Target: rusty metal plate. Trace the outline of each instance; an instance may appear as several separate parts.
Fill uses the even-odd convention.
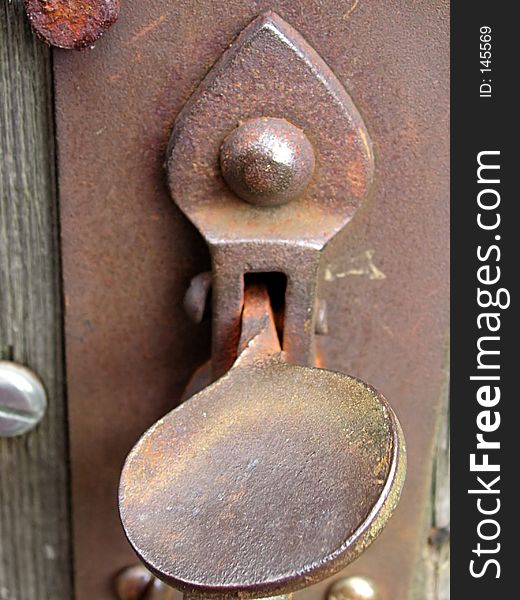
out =
[[[269,253],[271,244],[279,251],[280,242],[319,249],[352,218],[367,193],[373,174],[373,157],[369,134],[351,98],[323,60],[298,32],[271,10],[260,16],[245,28],[204,79],[182,110],[175,123],[168,152],[169,183],[174,200],[196,225],[211,245],[251,242],[261,245],[260,254]],[[242,123],[261,117],[283,119],[300,129],[308,137],[316,155],[316,168],[310,184],[299,198],[277,207],[256,206],[242,200],[227,186],[220,173],[219,151],[224,139]],[[244,260],[254,260],[254,256],[246,256]]]
[[[223,374],[234,361],[242,304],[243,276],[245,272],[283,272],[288,280],[285,322],[284,347],[290,363],[314,364],[315,289],[321,251],[327,242],[350,221],[367,193],[373,176],[373,157],[370,137],[357,109],[346,91],[323,60],[298,32],[272,10],[259,16],[244,29],[203,80],[177,117],[169,143],[167,163],[169,185],[174,200],[202,233],[210,246],[213,265],[213,370],[218,375]],[[268,159],[270,143],[299,156],[288,171],[297,176],[297,164],[303,167],[305,185],[294,198],[266,206],[260,197],[263,186],[274,184],[274,180],[256,181],[260,194],[246,195],[247,202],[229,188],[230,138],[235,139],[234,150],[243,176],[248,166],[255,175],[259,158]],[[278,172],[281,189],[287,184],[286,177]],[[266,171],[273,177],[275,165],[271,162]],[[238,183],[235,173],[230,182],[236,191]],[[293,141],[287,146],[289,131]]]
[[[326,367],[358,376],[379,388],[393,404],[402,424],[409,452],[409,471],[400,506],[382,536],[345,572],[368,574],[391,600],[408,599],[425,536],[422,530],[429,492],[434,429],[445,381],[448,316],[448,90],[449,72],[448,3],[443,1],[408,3],[401,1],[280,1],[178,2],[126,0],[118,25],[85,54],[55,50],[56,112],[59,141],[59,176],[66,319],[67,359],[77,600],[113,599],[111,579],[119,569],[137,560],[122,532],[117,512],[117,485],[124,458],[144,430],[176,405],[193,370],[209,356],[209,327],[188,322],[181,304],[191,277],[210,268],[205,242],[171,201],[163,165],[174,119],[213,65],[244,28],[262,12],[274,9],[315,48],[350,94],[372,139],[376,166],[372,191],[344,232],[325,250],[318,293],[328,304],[329,334],[319,339],[321,357]],[[302,600],[322,598],[329,581],[298,593]]]

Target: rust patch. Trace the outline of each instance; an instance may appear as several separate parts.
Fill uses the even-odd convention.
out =
[[[97,0],[93,1],[77,0],[24,0],[25,9],[34,31],[38,37],[48,44],[59,48],[80,50],[91,46],[117,20],[120,9],[120,0]]]

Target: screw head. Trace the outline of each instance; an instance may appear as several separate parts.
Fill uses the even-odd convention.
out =
[[[152,574],[142,565],[135,565],[126,568],[118,573],[114,581],[116,594],[119,600],[142,600],[145,594],[151,585],[154,578]]]
[[[330,589],[328,593],[328,600],[380,600],[380,594],[374,582],[368,578],[363,576],[350,576],[336,581]]]
[[[81,0],[24,0],[25,10],[35,34],[47,44],[61,48],[80,50],[92,46],[101,35],[117,20],[120,10],[120,0],[91,0],[87,2]]]
[[[242,199],[250,203],[261,206],[275,206],[284,204],[300,196],[307,186],[313,173],[315,165],[314,149],[304,132],[287,121],[279,118],[262,117],[245,122],[228,136],[221,147],[220,156],[221,171],[228,186]]]
[[[30,370],[16,363],[5,361],[0,361],[0,437],[10,437],[20,435],[33,429],[41,420],[45,412],[47,402],[45,389],[37,376]]]
[[[120,600],[172,600],[180,595],[174,589],[168,586],[158,579],[142,565],[138,564],[125,568],[116,575],[114,582],[116,597]]]

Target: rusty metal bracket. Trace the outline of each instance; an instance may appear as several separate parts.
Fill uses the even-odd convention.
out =
[[[243,279],[246,272],[283,272],[287,277],[287,288],[283,346],[290,362],[314,365],[315,296],[320,255],[327,242],[350,221],[366,194],[373,175],[373,155],[369,136],[362,119],[348,94],[326,64],[299,33],[272,11],[253,20],[208,74],[178,116],[170,140],[167,163],[170,191],[176,203],[198,228],[210,246],[213,268],[213,369],[216,377],[227,371],[235,359],[243,300]]]

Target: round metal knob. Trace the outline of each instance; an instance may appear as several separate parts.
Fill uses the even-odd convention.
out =
[[[356,558],[381,531],[397,503],[403,483],[407,457],[400,425],[389,404],[375,389],[352,377],[330,371],[287,363],[278,338],[271,301],[265,284],[250,284],[245,288],[239,356],[228,373],[166,415],[146,432],[127,457],[121,476],[119,500],[120,513],[127,538],[148,569],[167,584],[186,591],[188,600],[200,598],[255,598],[284,595],[332,575]]]
[[[312,146],[304,132],[284,119],[264,117],[247,121],[231,133],[224,142],[221,148],[220,157],[221,170],[227,185],[242,199],[253,204],[263,206],[275,206],[284,204],[298,197],[303,193],[309,182],[315,168],[315,158]]]
[[[288,593],[332,575],[356,558],[381,531],[397,503],[404,477],[405,453],[400,427],[389,405],[373,388],[349,376],[325,370],[292,365],[273,358],[259,364],[238,366],[164,417],[143,435],[128,457],[122,473],[119,499],[122,521],[128,539],[146,566],[167,584],[206,596],[251,598]]]

